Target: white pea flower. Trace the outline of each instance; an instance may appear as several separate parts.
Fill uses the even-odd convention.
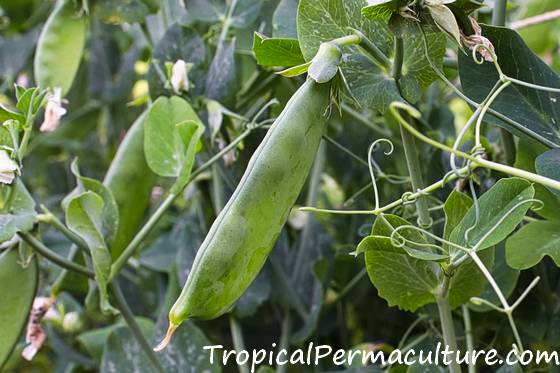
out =
[[[182,92],[188,92],[190,88],[190,83],[188,78],[188,74],[192,66],[192,64],[186,62],[180,59],[181,60],[176,61],[172,68],[170,82],[173,89],[176,94],[180,94]]]
[[[55,88],[53,94],[49,95],[45,111],[44,120],[40,128],[40,132],[49,132],[53,131],[57,129],[59,125],[61,117],[66,114],[67,111],[62,106],[61,88]]]
[[[11,158],[6,150],[0,150],[0,183],[7,184],[11,184],[15,177],[18,167],[17,163]]]

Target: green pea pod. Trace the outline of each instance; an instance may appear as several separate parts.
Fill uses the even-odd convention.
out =
[[[85,43],[86,27],[86,21],[84,17],[79,17],[74,7],[74,2],[70,0],[60,0],[46,22],[40,35],[34,60],[34,73],[37,84],[42,88],[53,88],[60,87],[63,96],[70,90],[80,63]]]
[[[24,269],[20,263],[21,259],[17,249],[10,249],[0,254],[0,292],[1,296],[0,307],[0,371],[9,357],[14,347],[17,343],[24,328],[27,322],[36,292],[38,279],[38,266],[35,256],[28,265]]]
[[[168,344],[175,329],[187,318],[212,319],[226,313],[245,291],[260,271],[277,239],[304,184],[310,170],[327,123],[327,113],[330,96],[330,84],[319,84],[310,78],[293,96],[249,161],[247,169],[234,193],[215,221],[198,251],[186,284],[169,314],[169,329],[165,338],[155,351],[161,350]]]
[[[113,260],[119,256],[137,232],[149,203],[151,191],[156,181],[156,176],[147,165],[144,155],[144,124],[146,113],[143,113],[135,122],[128,131],[118,150],[106,175],[104,183],[112,192],[118,207],[120,220],[118,228],[111,249],[111,255]]]

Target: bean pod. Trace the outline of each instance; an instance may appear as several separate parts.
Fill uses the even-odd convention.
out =
[[[327,113],[330,97],[330,84],[318,84],[310,78],[292,97],[253,155],[239,184],[232,196],[215,221],[198,251],[191,271],[182,292],[169,313],[169,329],[165,338],[155,351],[161,350],[168,344],[175,329],[186,319],[213,319],[227,312],[246,290],[262,268],[281,231],[310,171],[327,122]]]

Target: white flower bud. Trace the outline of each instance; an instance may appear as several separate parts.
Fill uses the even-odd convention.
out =
[[[18,167],[17,163],[11,159],[7,151],[5,150],[0,150],[0,183],[8,184],[12,183],[15,177]]]
[[[190,85],[188,77],[188,73],[190,69],[190,64],[188,64],[183,60],[179,60],[174,63],[172,70],[170,82],[173,89],[176,94],[180,94],[182,92],[188,92],[190,88]]]

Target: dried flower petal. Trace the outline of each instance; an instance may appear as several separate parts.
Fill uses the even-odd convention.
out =
[[[26,337],[26,341],[27,345],[22,352],[22,357],[28,361],[32,360],[44,343],[46,341],[47,335],[45,331],[40,324],[42,320],[54,304],[54,298],[38,297],[34,301],[27,326]]]
[[[484,48],[480,48],[477,50],[487,62],[492,62],[495,51],[494,47],[490,40],[483,36],[481,27],[474,18],[470,17],[469,18],[475,34],[467,36],[461,32],[461,40],[465,46],[472,50],[478,45],[484,45],[488,50]]]

